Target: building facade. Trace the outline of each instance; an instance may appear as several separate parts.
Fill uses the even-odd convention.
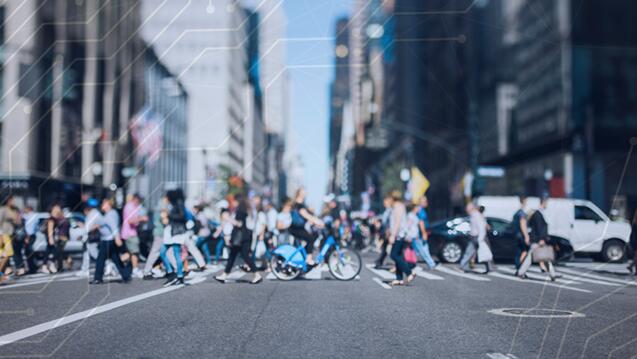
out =
[[[143,103],[143,45],[138,36],[140,21],[139,1],[125,0],[114,3],[95,1],[48,0],[38,1],[7,0],[0,3],[4,15],[3,24],[2,132],[1,157],[2,187],[18,196],[20,200],[37,207],[44,208],[57,200],[71,207],[78,205],[82,192],[102,192],[106,187],[117,189],[127,185],[122,170],[132,162],[129,156],[131,144],[128,128],[129,120]]]

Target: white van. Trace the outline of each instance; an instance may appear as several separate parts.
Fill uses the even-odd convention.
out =
[[[549,226],[549,234],[553,237],[559,237],[569,240],[575,252],[591,254],[599,257],[605,261],[621,261],[625,256],[631,232],[631,227],[628,223],[611,221],[605,213],[590,201],[577,199],[549,198],[546,213],[546,219]],[[510,196],[484,196],[477,199],[478,205],[485,206],[485,216],[499,218],[511,221],[515,213],[519,209],[520,205],[518,197]],[[530,196],[527,200],[527,212],[539,208],[539,198]]]

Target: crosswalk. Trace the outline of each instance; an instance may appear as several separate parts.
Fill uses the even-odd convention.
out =
[[[419,277],[432,282],[440,282],[456,280],[461,280],[489,285],[496,285],[500,281],[508,281],[530,286],[542,286],[556,288],[567,291],[582,293],[590,293],[614,289],[629,288],[637,286],[637,277],[632,276],[625,273],[611,274],[600,274],[588,268],[560,266],[556,268],[558,276],[555,281],[551,281],[547,274],[542,272],[538,267],[534,266],[527,272],[527,279],[522,279],[515,276],[515,268],[511,265],[498,265],[496,269],[486,274],[479,272],[464,272],[454,265],[438,265],[434,270],[426,270],[419,266],[414,267],[414,273]],[[386,284],[395,279],[395,274],[390,271],[389,267],[377,268],[372,264],[366,264],[367,273],[372,275],[372,280],[385,289],[392,289]]]

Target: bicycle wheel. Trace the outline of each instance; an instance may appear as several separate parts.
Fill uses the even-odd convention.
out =
[[[292,280],[298,277],[301,273],[301,269],[288,265],[284,265],[285,261],[283,257],[276,255],[272,256],[270,263],[271,265],[272,272],[275,276],[277,278],[281,280],[288,281]]]
[[[360,272],[362,267],[362,261],[360,256],[357,252],[350,249],[343,248],[334,251],[329,255],[328,262],[328,267],[330,272],[336,279],[345,281],[354,279]]]

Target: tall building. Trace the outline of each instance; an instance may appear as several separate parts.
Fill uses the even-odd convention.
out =
[[[350,45],[349,38],[349,18],[345,17],[337,20],[335,28],[334,59],[334,78],[330,87],[330,108],[329,131],[329,160],[331,177],[330,180],[330,192],[336,193],[341,191],[341,182],[336,175],[339,164],[338,159],[338,155],[342,137],[343,127],[343,120],[346,104],[349,100],[349,68]],[[346,188],[344,192],[348,192]]]
[[[499,34],[504,39],[515,39],[515,74],[510,115],[499,126],[499,148],[483,158],[485,164],[503,166],[506,171],[506,181],[493,189],[505,193],[525,192],[531,194],[547,193],[552,196],[590,199],[605,210],[613,209],[624,215],[630,214],[637,206],[637,182],[629,180],[637,175],[637,164],[634,156],[630,156],[631,138],[637,131],[637,50],[637,26],[630,15],[637,10],[637,4],[630,2],[560,1],[522,1],[513,9],[503,1],[493,1],[491,12],[500,11],[503,17],[514,16],[515,31]]]
[[[188,133],[187,129],[188,123],[187,105],[188,97],[184,87],[175,77],[159,60],[154,50],[149,46],[146,50],[144,66],[144,77],[145,93],[144,106],[134,118],[131,124],[131,133],[135,147],[135,164],[136,170],[130,184],[129,191],[141,194],[145,199],[147,205],[154,206],[158,203],[167,190],[176,188],[186,182],[188,157],[183,148],[187,147]]]
[[[223,176],[229,173],[241,175],[246,167],[246,143],[251,140],[245,138],[246,124],[255,119],[250,116],[255,93],[248,84],[248,34],[251,22],[237,0],[195,0],[186,2],[170,1],[158,3],[153,0],[143,0],[142,15],[144,19],[143,34],[145,41],[155,48],[159,59],[171,70],[184,85],[189,95],[188,147],[182,149],[188,153],[188,174],[187,193],[190,201],[209,200],[222,194],[224,182]]]
[[[19,199],[36,207],[44,208],[56,200],[72,207],[79,203],[82,192],[102,192],[106,186],[114,190],[127,185],[126,180],[121,171],[132,164],[129,121],[143,104],[143,45],[137,35],[140,24],[139,1],[123,0],[116,2],[56,0],[29,1],[7,0],[0,4],[2,18],[2,90],[0,187],[16,194]]]
[[[259,14],[259,72],[263,96],[263,120],[267,134],[268,141],[266,153],[266,176],[264,194],[279,202],[287,195],[286,184],[286,170],[284,160],[287,138],[290,134],[289,75],[287,69],[287,41],[287,21],[284,11],[282,2],[274,0],[260,0],[253,10]]]

